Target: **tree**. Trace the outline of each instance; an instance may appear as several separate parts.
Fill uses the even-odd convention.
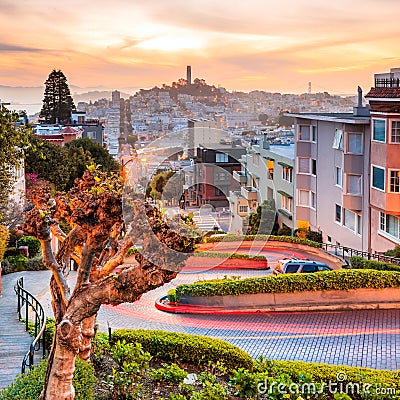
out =
[[[42,400],[74,399],[72,380],[76,355],[88,361],[91,348],[90,344],[95,332],[94,323],[97,312],[102,304],[118,305],[124,302],[133,302],[140,298],[142,294],[172,280],[182,268],[187,258],[194,249],[194,240],[187,235],[183,226],[165,222],[161,213],[128,189],[124,189],[124,216],[122,204],[122,180],[115,174],[107,174],[90,167],[72,189],[67,193],[58,193],[53,200],[46,190],[39,189],[32,194],[34,208],[26,212],[26,221],[23,227],[25,233],[40,239],[44,264],[52,273],[50,284],[53,311],[56,322],[56,330],[48,362],[45,384],[41,397]],[[79,266],[75,287],[71,293],[65,276],[71,259],[75,260]],[[127,252],[139,237],[143,242],[143,250],[135,254],[136,264],[123,264]],[[58,253],[53,254],[50,243],[50,231],[62,242]],[[61,218],[65,219],[72,228],[67,236],[61,229],[58,222]]]
[[[30,145],[26,151],[25,173],[30,174],[34,174],[39,180],[43,179],[54,185],[55,189],[60,190],[65,190],[70,179],[71,174],[70,163],[68,160],[68,153],[65,147],[60,146],[42,139],[38,136],[32,134],[29,138]]]
[[[149,185],[151,188],[150,196],[155,199],[159,199],[163,198],[168,200],[177,199],[182,195],[182,188],[183,182],[181,181],[179,173],[177,174],[173,171],[163,171],[165,172],[160,172],[153,177]]]
[[[61,123],[66,121],[70,118],[71,114],[76,108],[74,103],[67,83],[67,79],[61,70],[53,70],[49,76],[45,83],[45,89],[42,109],[40,113],[40,118],[43,118],[45,123],[54,124],[58,122]]]
[[[23,151],[29,144],[29,128],[24,125],[18,126],[19,117],[17,113],[9,111],[7,108],[0,104],[0,223],[4,221],[5,216],[9,213],[10,198],[16,178],[16,171],[23,166]]]
[[[80,148],[89,153],[94,163],[99,166],[100,170],[104,172],[119,171],[120,167],[119,163],[112,157],[106,149],[96,142],[88,138],[83,138],[74,140],[66,144],[66,147],[70,150],[74,150]],[[81,177],[82,175],[78,176]]]
[[[251,235],[260,234],[273,234],[277,231],[278,227],[276,221],[276,215],[275,200],[267,200],[258,206],[256,212],[249,215],[248,220],[248,227],[247,234]]]
[[[30,174],[36,174],[39,179],[43,179],[54,185],[55,189],[63,191],[72,188],[76,179],[82,177],[88,165],[94,164],[98,165],[100,170],[105,171],[117,171],[120,167],[118,163],[102,146],[88,138],[74,140],[62,147],[42,139],[35,135],[31,135],[30,140],[32,146],[28,149],[26,157],[26,172]]]

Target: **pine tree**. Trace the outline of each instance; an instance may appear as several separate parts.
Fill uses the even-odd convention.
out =
[[[45,90],[42,109],[40,115],[45,123],[53,124],[57,122],[62,122],[68,120],[72,111],[76,109],[67,83],[67,79],[61,70],[53,70],[49,76],[45,83]]]

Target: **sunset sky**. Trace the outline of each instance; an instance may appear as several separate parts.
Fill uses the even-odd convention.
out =
[[[110,88],[150,87],[167,83],[185,76],[186,65],[192,65],[193,77],[204,78],[208,83],[219,84],[229,89],[278,91],[299,93],[307,91],[308,82],[312,81],[313,91],[327,91],[335,93],[354,93],[359,84],[366,90],[372,85],[373,73],[386,72],[392,67],[400,67],[400,0],[394,0],[239,0],[163,0],[63,1],[58,4],[53,0],[0,0],[0,85],[21,86],[41,86],[52,68],[60,69],[65,73],[70,84],[85,87],[103,86]]]

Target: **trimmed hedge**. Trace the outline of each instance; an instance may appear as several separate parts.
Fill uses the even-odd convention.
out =
[[[283,274],[276,276],[270,276],[258,278],[250,278],[238,280],[227,279],[216,281],[202,281],[191,284],[186,284],[178,285],[174,293],[170,292],[169,297],[170,301],[178,301],[183,296],[218,296],[248,294],[269,293],[288,293],[308,291],[347,290],[362,288],[395,288],[400,287],[400,272],[388,271],[360,270],[338,270],[332,271],[304,274]]]
[[[368,260],[358,256],[354,256],[350,258],[350,263],[351,269],[370,269],[382,271],[395,271],[400,272],[400,266],[395,264],[380,262],[373,260]]]
[[[18,375],[11,385],[0,391],[0,400],[38,400],[44,384],[47,365],[47,360],[43,360],[37,364],[33,370],[28,370],[26,374]],[[77,358],[76,359],[75,365],[76,367],[73,380],[73,384],[76,393],[75,400],[94,400],[94,388],[97,380],[94,374],[94,369],[92,365]]]
[[[298,382],[306,380],[309,382],[323,382],[327,383],[328,381],[337,382],[339,372],[345,378],[343,382],[343,388],[348,383],[361,383],[374,385],[371,389],[378,387],[395,388],[399,395],[400,387],[400,371],[376,370],[365,368],[345,366],[340,366],[317,363],[310,363],[298,361],[267,360],[260,358],[255,364],[255,369],[259,372],[266,373],[270,376],[278,377],[283,375],[288,375],[294,382]],[[390,398],[388,397],[377,397],[380,398]],[[353,398],[359,398],[358,396]]]
[[[215,258],[236,259],[244,259],[257,260],[261,260],[265,261],[265,256],[259,255],[253,255],[237,253],[222,252],[204,251],[194,251],[196,252],[192,255],[195,257],[204,257]]]
[[[205,243],[227,242],[238,241],[254,241],[258,240],[263,241],[275,241],[291,243],[300,244],[315,248],[321,248],[321,244],[310,240],[291,236],[260,235],[243,235],[225,234],[227,235],[204,238]]]
[[[230,371],[238,368],[253,369],[253,360],[250,355],[237,347],[229,343],[222,340],[201,336],[180,333],[151,330],[117,330],[112,333],[112,343],[124,340],[128,343],[140,343],[145,351],[149,352],[154,357],[159,358],[164,361],[188,363],[197,366],[209,367],[209,363],[216,364],[219,360]]]

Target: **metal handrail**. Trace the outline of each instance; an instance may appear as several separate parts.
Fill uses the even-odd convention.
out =
[[[44,358],[46,354],[46,339],[44,334],[46,326],[47,317],[43,307],[37,299],[28,291],[23,286],[23,277],[20,277],[14,287],[18,300],[17,310],[19,319],[20,321],[22,318],[22,310],[25,305],[25,328],[27,332],[29,328],[29,308],[33,311],[34,315],[35,333],[34,339],[30,345],[29,351],[25,355],[22,362],[21,373],[25,373],[26,367],[33,369],[34,365],[34,355],[35,351],[39,351],[42,346],[43,356]]]
[[[336,255],[340,255],[344,260],[347,257],[358,256],[370,260],[375,260],[381,262],[386,262],[394,264],[400,266],[400,258],[393,257],[374,253],[366,252],[350,248],[345,246],[337,245],[329,243],[321,243],[322,247],[325,251],[329,252],[329,248],[333,249]]]

